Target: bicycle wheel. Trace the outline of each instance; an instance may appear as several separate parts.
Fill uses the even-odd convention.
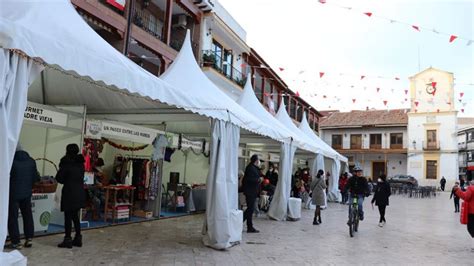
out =
[[[355,216],[354,223],[354,231],[357,232],[358,230],[359,221],[359,217],[357,213]]]
[[[354,233],[354,218],[353,220],[354,216],[352,212],[351,213],[351,214],[349,218],[348,227],[349,225],[349,233],[351,238],[353,237]]]

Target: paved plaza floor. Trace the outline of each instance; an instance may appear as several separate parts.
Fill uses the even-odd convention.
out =
[[[333,203],[322,214],[323,224],[316,226],[312,225],[313,211],[303,210],[301,220],[294,222],[279,222],[260,217],[255,220],[256,227],[261,231],[260,235],[243,233],[243,242],[227,251],[216,251],[202,245],[201,234],[203,214],[171,219],[84,231],[84,247],[67,250],[55,248],[63,236],[55,235],[35,239],[33,249],[23,249],[22,253],[28,257],[29,265],[273,265],[301,265],[322,264],[345,265],[349,264],[368,265],[417,265],[421,264],[434,265],[474,265],[474,252],[471,252],[470,240],[465,226],[459,223],[459,215],[455,213],[448,193],[441,193],[438,197],[429,199],[417,199],[400,196],[392,196],[387,212],[387,225],[383,228],[378,227],[378,211],[372,209],[368,200],[364,204],[366,216],[354,238],[349,237],[347,224],[347,206]]]

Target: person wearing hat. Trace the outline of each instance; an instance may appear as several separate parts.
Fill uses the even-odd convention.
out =
[[[29,248],[32,246],[32,239],[34,235],[34,225],[32,213],[32,206],[31,201],[33,184],[40,180],[35,160],[31,158],[29,154],[18,145],[15,153],[10,175],[9,207],[8,224],[8,231],[11,242],[6,248],[13,249],[21,249],[23,246],[20,242],[20,237],[18,221],[18,210],[20,209],[22,215],[24,232],[26,240],[24,246]]]
[[[367,179],[363,175],[363,170],[359,166],[355,166],[353,170],[354,174],[348,181],[345,189],[349,194],[349,218],[351,211],[353,198],[357,197],[358,199],[359,220],[362,221],[364,220],[363,202],[365,197],[369,195],[369,190],[368,183]]]
[[[255,208],[255,203],[258,196],[258,191],[259,183],[263,180],[260,176],[260,161],[257,154],[253,154],[250,159],[250,162],[246,168],[244,176],[242,182],[242,189],[244,194],[246,198],[246,202],[247,208],[244,213],[244,222],[247,221],[247,233],[259,233],[259,231],[254,228],[252,219]]]

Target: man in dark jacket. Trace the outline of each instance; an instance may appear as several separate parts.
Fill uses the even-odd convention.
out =
[[[22,215],[25,238],[26,238],[24,247],[31,247],[32,245],[31,241],[34,235],[34,225],[32,211],[31,201],[33,184],[40,179],[35,162],[26,151],[23,151],[20,146],[18,146],[14,158],[10,175],[10,188],[9,205],[8,228],[9,235],[12,243],[6,248],[21,249],[20,237],[18,221],[18,210],[20,209]]]
[[[445,191],[446,180],[444,176],[443,176],[441,180],[440,181],[440,187],[442,191]]]
[[[246,197],[246,202],[247,208],[244,213],[244,221],[247,220],[247,233],[258,233],[259,231],[254,228],[253,225],[252,219],[255,208],[255,202],[258,195],[258,186],[261,181],[260,172],[260,161],[257,155],[252,155],[250,164],[246,167],[244,177],[242,183],[242,188],[243,192]]]
[[[361,222],[364,218],[363,205],[364,198],[369,195],[369,191],[368,182],[366,178],[362,176],[363,170],[357,166],[353,168],[354,174],[347,182],[346,189],[349,193],[349,216],[350,216],[352,205],[353,198],[358,197],[358,202],[359,218]]]

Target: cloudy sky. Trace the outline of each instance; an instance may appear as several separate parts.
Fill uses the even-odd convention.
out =
[[[474,116],[474,43],[468,45],[469,40],[474,40],[474,0],[410,0],[326,0],[327,4],[321,4],[316,0],[218,0],[247,31],[247,42],[280,74],[291,89],[300,93],[303,98],[315,106],[318,110],[337,109],[345,111],[353,109],[378,108],[409,108],[409,98],[406,102],[405,90],[409,88],[409,77],[430,66],[455,73],[455,88],[456,108],[465,110],[463,116]],[[451,43],[449,41],[451,34],[459,37]],[[365,16],[363,12],[372,12],[372,17]],[[325,72],[323,78],[319,78],[319,72]],[[412,25],[419,26],[420,31],[415,30]],[[280,66],[286,70],[279,71]],[[461,91],[465,95],[460,98]],[[438,34],[427,29],[435,30]]]

